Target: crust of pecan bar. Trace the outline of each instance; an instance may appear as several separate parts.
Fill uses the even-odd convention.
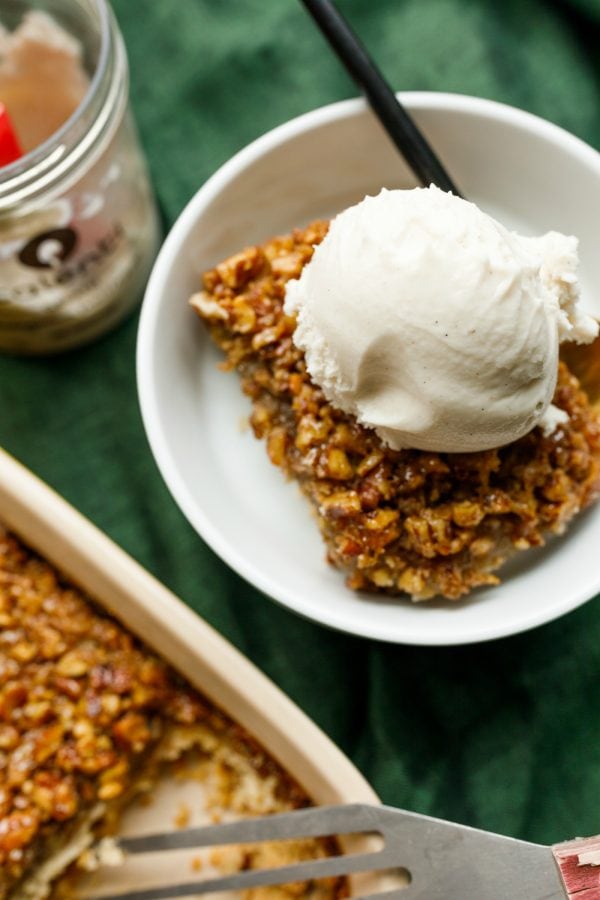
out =
[[[114,827],[124,802],[130,798],[137,782],[158,774],[156,752],[170,740],[169,758],[177,757],[177,739],[190,746],[197,730],[202,751],[202,742],[220,753],[219,762],[230,777],[219,783],[230,792],[216,801],[235,810],[237,799],[233,757],[269,784],[268,808],[274,810],[308,805],[308,798],[286,772],[242,729],[189,686],[178,674],[47,564],[0,527],[0,899],[21,897],[21,885],[47,857],[61,849],[99,803],[107,807],[102,825]],[[343,881],[333,880],[319,890],[321,900],[342,895]],[[333,844],[320,842],[316,853],[334,852]],[[287,860],[300,858],[306,848],[298,847]],[[243,864],[251,868],[255,858],[247,854]],[[63,886],[57,888],[57,896],[68,897]]]
[[[519,441],[496,450],[466,454],[444,454],[411,450],[395,451],[384,445],[376,434],[329,404],[307,373],[303,354],[291,342],[296,321],[282,312],[286,281],[297,277],[328,230],[327,222],[317,222],[307,228],[242,251],[204,274],[202,291],[190,301],[226,356],[226,368],[239,370],[243,389],[252,401],[251,422],[256,436],[265,439],[270,460],[298,482],[312,504],[327,547],[328,560],[347,574],[347,585],[356,590],[410,595],[417,600],[440,595],[455,600],[478,586],[499,583],[495,572],[514,551],[542,545],[549,534],[561,533],[575,514],[595,499],[600,490],[600,424],[578,382],[561,362],[554,402],[568,413],[569,421],[548,438],[537,428]]]

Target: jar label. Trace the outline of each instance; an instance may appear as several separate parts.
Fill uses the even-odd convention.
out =
[[[55,267],[58,263],[66,261],[75,250],[78,240],[77,232],[72,228],[60,228],[46,231],[30,240],[19,253],[18,257],[22,264],[34,268],[50,269]]]
[[[131,251],[127,249],[127,238],[123,224],[119,222],[108,226],[106,231],[92,242],[82,240],[79,230],[73,227],[63,227],[46,230],[26,241],[23,245],[13,249],[12,258],[0,260],[0,273],[4,269],[8,270],[0,288],[0,322],[6,305],[57,311],[76,297],[81,301],[84,293],[93,290],[103,269],[116,254],[125,252],[130,262]],[[89,296],[87,306],[94,305],[93,298]]]

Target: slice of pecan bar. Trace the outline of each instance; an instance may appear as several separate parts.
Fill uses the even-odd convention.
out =
[[[418,600],[440,595],[455,600],[478,586],[498,583],[496,571],[514,551],[542,545],[547,535],[562,532],[569,521],[598,495],[600,488],[600,424],[583,391],[566,366],[561,363],[554,403],[568,413],[568,423],[546,438],[539,428],[514,443],[496,450],[466,454],[444,454],[411,450],[392,451],[373,432],[359,425],[354,418],[332,407],[308,375],[303,355],[292,343],[295,322],[282,311],[287,280],[298,276],[327,231],[328,223],[321,222],[244,250],[204,274],[203,289],[190,300],[226,357],[226,367],[239,370],[242,388],[252,401],[251,423],[257,437],[265,439],[270,460],[298,482],[316,511],[330,562],[345,572],[351,589],[409,595]]]

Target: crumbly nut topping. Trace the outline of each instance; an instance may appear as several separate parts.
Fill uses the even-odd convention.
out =
[[[576,379],[561,362],[554,403],[569,414],[568,421],[547,438],[538,427],[519,441],[497,450],[467,454],[442,454],[410,450],[394,451],[384,445],[374,432],[359,425],[354,418],[332,407],[307,374],[303,353],[291,342],[296,321],[283,313],[286,280],[297,277],[328,230],[327,222],[320,222],[235,255],[204,275],[202,302],[191,302],[226,356],[226,368],[239,370],[243,389],[252,401],[251,422],[256,436],[265,439],[270,460],[298,482],[316,510],[329,561],[347,573],[347,583],[352,589],[407,594],[418,600],[440,595],[455,600],[477,586],[499,583],[494,571],[515,551],[541,545],[549,533],[560,533],[572,517],[600,493],[600,425]]]
[[[19,883],[47,853],[55,851],[85,817],[101,803],[117,816],[133,785],[148,774],[152,782],[158,767],[151,754],[160,746],[174,760],[196,745],[229,773],[218,801],[247,814],[257,812],[251,805],[247,810],[242,772],[249,783],[258,775],[266,788],[270,811],[278,803],[285,809],[308,804],[302,791],[240,726],[234,724],[106,613],[102,612],[46,563],[27,550],[0,527],[0,899],[19,896]],[[338,879],[327,896],[340,896],[341,883]]]

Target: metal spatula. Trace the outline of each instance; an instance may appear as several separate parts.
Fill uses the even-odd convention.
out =
[[[410,875],[410,886],[380,895],[395,900],[526,900],[600,900],[600,837],[574,841],[550,847],[509,838],[413,813],[382,806],[346,805],[317,808],[174,832],[122,839],[117,843],[125,854],[157,853],[173,850],[338,835],[377,834],[383,839],[383,849],[304,862],[279,868],[245,871],[223,877],[177,883],[144,890],[92,898],[87,900],[167,900],[215,892],[239,890],[403,867]]]

